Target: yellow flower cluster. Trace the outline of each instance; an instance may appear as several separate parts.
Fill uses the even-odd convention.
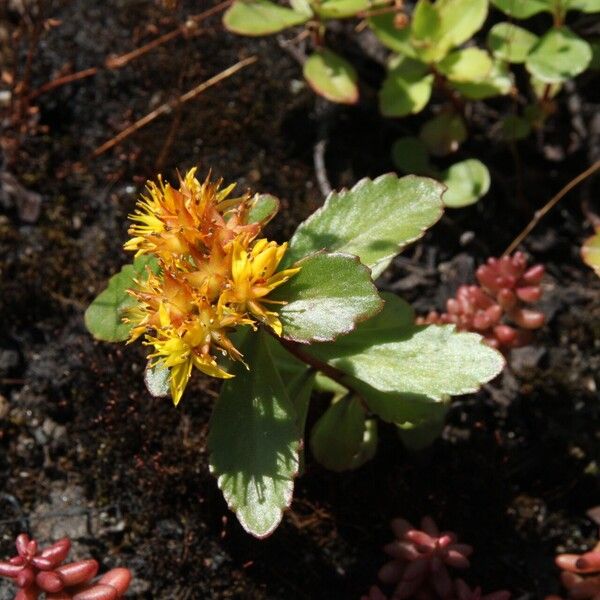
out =
[[[265,305],[277,303],[267,299],[269,293],[298,272],[298,267],[275,272],[288,246],[259,238],[261,223],[247,223],[251,203],[249,194],[230,199],[234,184],[221,189],[221,182],[199,181],[193,168],[180,181],[179,190],[158,178],[158,183],[148,182],[147,194],[138,203],[136,211],[130,217],[133,223],[129,230],[131,237],[124,249],[136,252],[136,256],[147,253],[155,255],[158,259],[160,270],[158,275],[148,271],[147,277],[136,281],[136,288],[129,292],[139,303],[127,313],[127,321],[133,324],[129,342],[145,334],[145,343],[153,347],[150,358],[170,369],[170,388],[174,403],[178,404],[194,367],[211,376],[225,378],[233,377],[216,362],[215,351],[236,360],[243,359],[227,335],[235,326],[248,325],[255,328],[259,321],[281,336],[282,326],[277,314]]]

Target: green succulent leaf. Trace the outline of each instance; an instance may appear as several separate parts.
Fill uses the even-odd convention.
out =
[[[419,451],[431,445],[437,439],[444,429],[445,422],[445,418],[449,409],[448,405],[441,403],[433,403],[428,405],[431,411],[426,421],[418,424],[398,425],[397,433],[404,445],[411,451]]]
[[[484,50],[477,48],[471,47],[454,51],[447,55],[437,66],[438,70],[452,81],[463,82],[478,81],[488,76],[492,68],[492,60],[488,53]]]
[[[241,35],[252,36],[259,36],[272,34],[303,23],[310,19],[308,14],[280,6],[268,0],[236,0],[227,10],[223,17],[223,23],[228,30]]]
[[[433,89],[434,75],[430,73],[426,64],[407,57],[400,57],[393,68],[389,70],[379,93],[379,104],[381,113],[388,117],[400,117],[420,112],[428,103]]]
[[[349,469],[357,469],[372,459],[376,454],[378,443],[378,427],[377,420],[373,418],[366,420],[361,445],[359,450],[352,460]]]
[[[427,63],[431,63],[436,62],[445,56],[451,45],[441,45],[442,31],[442,22],[437,5],[428,0],[418,0],[412,16],[411,29],[411,43],[415,49],[419,58]]]
[[[412,176],[400,178],[390,172],[373,180],[364,178],[351,189],[332,193],[321,207],[299,226],[291,240],[284,261],[288,265],[311,253],[324,249],[356,255],[367,266],[371,269],[373,278],[377,277],[406,245],[421,237],[426,229],[432,226],[441,216],[443,186],[431,179]]]
[[[229,507],[237,516],[246,531],[259,538],[264,538],[273,532],[281,520],[283,512],[291,503],[295,478],[299,467],[300,438],[296,411],[277,369],[264,337],[269,335],[261,331],[256,334],[246,336],[242,350],[249,369],[238,362],[233,367],[235,378],[225,381],[213,411],[208,439],[211,472],[215,475]]]
[[[98,340],[114,342],[123,341],[129,337],[132,325],[122,321],[126,311],[136,305],[136,300],[128,294],[127,290],[133,288],[135,279],[146,279],[147,268],[156,274],[159,270],[156,258],[150,255],[141,255],[135,259],[133,263],[122,267],[121,271],[110,278],[107,288],[97,296],[87,309],[84,316],[85,324],[90,333]]]
[[[397,168],[404,173],[431,176],[435,176],[435,171],[430,162],[427,148],[422,140],[416,137],[405,137],[397,139],[392,146],[392,161]]]
[[[442,24],[443,43],[447,43],[452,47],[456,47],[471,39],[482,27],[487,17],[488,11],[488,0],[437,0],[437,6]]]
[[[310,17],[314,14],[310,0],[290,0],[289,4],[290,4],[291,8],[298,13],[304,14]]]
[[[491,0],[493,5],[509,16],[518,19],[526,19],[543,11],[552,12],[551,6],[549,0]]]
[[[356,72],[353,66],[340,56],[327,49],[320,49],[307,58],[303,70],[305,79],[316,93],[333,102],[345,104],[353,104],[358,101],[359,95]]]
[[[283,327],[283,337],[290,340],[306,343],[317,341],[330,341],[353,330],[358,322],[368,319],[381,310],[383,304],[371,279],[370,271],[362,264],[356,256],[338,253],[329,254],[321,252],[307,257],[298,263],[302,270],[270,294],[269,300],[285,302],[278,311]]]
[[[314,11],[323,19],[338,19],[356,16],[359,12],[367,10],[370,4],[368,0],[322,0],[313,2]]]
[[[528,71],[539,80],[548,83],[561,83],[576,76],[585,71],[592,59],[592,51],[590,45],[584,40],[576,35],[566,27],[554,28],[547,32],[535,45],[528,56],[525,64]]]
[[[279,209],[279,200],[274,196],[267,194],[257,194],[251,199],[251,203],[247,218],[247,223],[259,223],[266,224],[276,215]]]
[[[480,335],[472,333],[456,332],[453,326],[425,326],[415,325],[413,312],[409,305],[395,296],[385,293],[385,307],[377,316],[359,325],[354,332],[337,340],[335,344],[313,344],[306,351],[356,379],[379,391],[400,394],[410,394],[441,401],[446,396],[475,392],[481,385],[496,376],[503,369],[504,359],[500,353],[484,344]]]
[[[405,27],[399,28],[395,26],[395,14],[388,13],[371,17],[368,20],[369,27],[384,46],[393,51],[409,57],[415,59],[417,58],[417,54],[410,41],[411,32],[410,27]]]
[[[506,22],[502,22],[493,26],[488,35],[487,40],[487,44],[494,56],[498,59],[512,63],[524,63],[531,50],[539,39],[536,35],[512,23]]]
[[[451,86],[466,98],[477,100],[485,99],[501,95],[506,95],[510,93],[513,87],[513,79],[507,64],[502,61],[495,61],[490,71],[486,77],[478,81],[466,82],[451,81]]]
[[[362,447],[366,426],[365,411],[358,398],[349,394],[337,401],[332,403],[311,429],[310,444],[311,451],[317,461],[326,468],[335,471],[343,471],[353,468],[355,459]]]
[[[480,161],[476,159],[469,159],[456,163],[443,172],[441,176],[441,181],[448,187],[444,194],[443,199],[445,206],[452,208],[461,208],[475,203],[489,191],[490,185],[490,176],[489,171],[485,165]]]
[[[411,41],[420,59],[428,63],[437,63],[443,59],[451,49],[457,47],[473,37],[476,32],[481,28],[486,18],[488,9],[488,0],[438,0],[434,4],[428,0],[419,0],[416,5],[411,26]]]
[[[587,13],[595,13],[600,12],[600,0],[566,0],[566,8],[569,10],[578,10]]]
[[[467,132],[465,124],[461,116],[455,113],[443,113],[426,122],[423,126],[420,132],[420,138],[429,152],[435,156],[444,156],[456,151],[459,147],[467,138]]]
[[[531,132],[531,125],[528,119],[515,115],[510,115],[502,120],[502,136],[505,140],[514,141],[525,139]]]

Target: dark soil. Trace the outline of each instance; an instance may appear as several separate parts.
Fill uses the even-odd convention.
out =
[[[391,517],[402,516],[417,521],[427,513],[477,548],[467,579],[488,589],[509,588],[516,598],[538,598],[559,588],[552,558],[557,549],[587,549],[596,538],[596,528],[585,512],[599,503],[600,280],[580,261],[579,246],[591,232],[581,205],[598,197],[598,181],[580,186],[527,238],[524,249],[548,268],[542,305],[550,320],[532,345],[513,353],[504,374],[478,394],[455,399],[444,433],[428,450],[412,455],[402,447],[391,427],[382,426],[377,458],[355,472],[332,475],[307,456],[307,471],[297,482],[294,502],[279,529],[267,541],[256,541],[243,532],[225,505],[206,464],[207,423],[218,385],[196,375],[179,409],[146,393],[141,375],[145,361],[142,347],[96,343],[84,329],[82,311],[128,257],[123,251],[129,214],[145,179],[160,170],[169,177],[194,165],[246,187],[279,195],[284,207],[269,233],[282,241],[322,201],[313,166],[313,146],[318,139],[327,139],[326,165],[334,188],[391,170],[389,147],[398,134],[417,131],[421,117],[394,122],[378,117],[375,93],[382,67],[364,56],[372,42],[360,35],[360,49],[341,27],[331,38],[359,67],[363,83],[361,104],[354,108],[324,107],[302,83],[299,65],[273,39],[246,39],[223,32],[218,15],[202,23],[202,35],[174,40],[119,70],[107,70],[39,97],[30,128],[4,130],[4,170],[42,198],[40,217],[23,221],[22,196],[0,196],[0,478],[0,557],[10,553],[13,536],[25,527],[45,539],[68,533],[76,540],[75,554],[98,557],[105,567],[123,563],[136,571],[132,597],[160,599],[257,598],[357,599],[375,581]],[[471,137],[459,155],[480,157],[492,170],[492,190],[478,205],[449,213],[423,240],[407,251],[382,278],[380,287],[401,293],[421,312],[440,307],[460,283],[472,281],[474,268],[489,256],[498,256],[541,205],[599,155],[598,83],[586,74],[562,94],[544,135],[534,136],[512,148],[494,138],[494,114],[511,110],[504,100],[473,111]],[[147,0],[72,1],[60,3],[51,14],[63,22],[43,36],[33,64],[33,86],[42,85],[66,65],[73,71],[102,65],[109,53],[124,53],[175,27],[187,13],[199,13],[209,5],[194,1],[172,13]],[[244,57],[256,54],[260,61],[145,128],[109,152],[91,160],[92,151],[128,124]],[[0,25],[7,32],[19,22],[13,12]],[[0,599],[12,596],[0,583]]]

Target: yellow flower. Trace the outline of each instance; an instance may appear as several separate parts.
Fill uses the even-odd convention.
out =
[[[223,304],[231,304],[240,312],[248,311],[260,321],[268,325],[279,336],[282,332],[282,326],[277,313],[266,309],[263,305],[265,303],[278,304],[282,303],[266,299],[269,293],[299,271],[299,267],[287,269],[275,274],[275,272],[287,248],[287,243],[279,245],[275,242],[262,239],[256,241],[249,253],[238,240],[233,240],[233,247],[231,273],[232,277],[230,287],[222,293],[219,302]]]
[[[198,181],[192,168],[180,182],[179,190],[160,180],[148,184],[148,195],[141,200],[131,218],[134,223],[128,232],[133,236],[124,246],[137,254],[152,253],[158,257],[159,273],[155,274],[148,270],[129,293],[138,303],[126,313],[126,321],[132,324],[129,343],[145,334],[144,343],[153,349],[149,356],[153,365],[160,364],[169,369],[169,383],[174,404],[179,404],[193,368],[211,376],[225,379],[232,377],[217,361],[218,354],[243,362],[243,357],[230,340],[229,333],[239,326],[248,325],[256,329],[256,322],[262,322],[281,336],[282,325],[276,312],[267,309],[267,304],[284,304],[267,298],[269,293],[299,271],[298,266],[275,273],[288,246],[263,239],[255,240],[261,229],[261,223],[248,224],[249,195],[229,199],[233,185],[220,190],[221,182]]]
[[[132,237],[125,245],[126,250],[136,251],[136,255],[153,252],[168,264],[183,256],[198,262],[202,261],[216,238],[222,244],[226,244],[243,231],[252,238],[256,236],[260,230],[260,224],[245,224],[244,220],[249,208],[250,194],[235,198],[229,198],[235,183],[220,190],[222,179],[212,183],[208,178],[202,183],[195,178],[196,168],[190,170],[180,182],[179,190],[174,188],[159,176],[158,183],[148,182],[147,187],[148,194],[139,201],[136,210],[129,218],[135,223],[130,227],[129,232]]]
[[[150,354],[150,358],[170,369],[170,385],[171,395],[175,405],[179,403],[188,381],[193,367],[210,376],[226,379],[233,376],[220,366],[211,352],[213,346],[219,347],[222,353],[236,360],[242,360],[242,356],[233,345],[227,334],[227,329],[233,326],[248,324],[247,320],[237,315],[225,315],[206,302],[198,307],[198,313],[179,327],[175,327],[171,321],[167,310],[162,304],[159,313],[159,323],[155,336],[147,335],[145,343],[154,347],[154,352]]]

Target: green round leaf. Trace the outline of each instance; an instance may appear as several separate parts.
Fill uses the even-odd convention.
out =
[[[478,160],[474,159],[468,159],[455,164],[442,173],[441,180],[448,188],[443,197],[444,204],[448,207],[453,208],[461,208],[475,203],[489,191],[490,183],[490,177],[489,172],[486,166]]]
[[[456,151],[465,140],[467,136],[467,129],[461,116],[455,113],[443,113],[426,122],[423,126],[420,132],[420,138],[423,142],[430,153],[435,156],[444,156]]]
[[[359,400],[353,396],[347,395],[332,404],[314,425],[310,437],[310,448],[316,460],[325,467],[334,471],[343,471],[353,468],[355,458],[360,452],[366,427],[365,422],[365,412]]]
[[[312,5],[316,13],[323,19],[338,19],[352,17],[356,14],[369,8],[369,0],[323,0],[319,1],[314,1]]]
[[[525,19],[544,11],[552,12],[552,7],[549,0],[491,0],[496,7],[509,16],[519,19]]]
[[[310,56],[305,62],[303,72],[305,78],[316,93],[333,102],[345,104],[353,104],[358,101],[359,95],[356,70],[344,59],[328,49],[321,49]]]
[[[384,116],[393,117],[400,117],[420,112],[427,104],[431,96],[433,85],[434,75],[430,73],[427,65],[404,56],[399,61],[397,65],[389,71],[381,89],[379,93],[379,103],[381,112]]]
[[[478,81],[488,76],[492,68],[492,61],[488,53],[484,50],[478,48],[471,47],[454,51],[447,55],[437,66],[438,70],[452,81],[463,82]]]
[[[354,256],[337,253],[333,254],[317,253],[299,262],[300,272],[278,288],[269,296],[269,300],[286,302],[278,311],[283,327],[283,337],[290,340],[306,343],[317,341],[330,341],[353,330],[358,322],[368,319],[381,310],[383,303],[371,279],[370,271]]]
[[[488,0],[438,0],[434,5],[428,0],[419,0],[415,8],[411,25],[411,41],[420,58],[424,61],[430,63],[436,63],[443,59],[451,49],[460,45],[472,38],[475,33],[481,28],[486,18],[488,9]]]
[[[442,204],[441,197],[444,187],[432,179],[413,176],[399,178],[394,174],[385,174],[373,180],[363,179],[351,189],[332,193],[326,200],[324,205],[299,226],[291,240],[282,268],[314,252],[324,249],[341,252],[358,256],[363,264],[371,269],[373,278],[379,276],[393,258],[409,243],[421,237],[425,231],[442,216]]]
[[[416,59],[417,55],[413,47],[410,42],[410,36],[411,34],[410,27],[396,28],[394,14],[389,13],[370,17],[368,21],[369,26],[381,43],[389,49],[400,54]]]
[[[509,94],[513,86],[513,79],[507,64],[503,62],[496,61],[493,64],[488,76],[479,81],[473,82],[465,82],[451,81],[451,86],[465,97],[470,99],[479,100],[501,95],[505,95]]]
[[[536,35],[512,23],[503,22],[495,25],[488,34],[487,41],[488,46],[496,58],[512,63],[524,63],[530,51],[539,39]]]
[[[586,70],[592,59],[592,51],[589,44],[565,27],[552,29],[543,36],[532,49],[526,61],[526,68],[533,76],[545,83],[560,83],[575,77]]]
[[[447,40],[451,47],[456,47],[466,42],[472,38],[476,32],[480,30],[486,20],[488,12],[488,0],[437,0],[436,5],[440,14],[441,24],[441,32],[444,40]]]
[[[210,470],[215,476],[230,509],[235,512],[244,530],[259,538],[263,538],[271,534],[280,522],[284,511],[291,503],[295,478],[299,468],[299,452],[301,436],[299,431],[296,411],[276,367],[265,338],[269,335],[261,331],[247,335],[241,348],[249,369],[238,362],[232,367],[235,378],[225,381],[211,417],[208,444],[210,455]]]
[[[267,0],[236,0],[227,10],[223,17],[223,23],[228,30],[241,35],[252,36],[258,36],[276,33],[290,27],[304,23],[309,19],[308,15],[276,4]]]
[[[131,324],[123,322],[123,317],[127,309],[136,305],[136,301],[127,291],[135,286],[134,279],[144,279],[148,269],[155,273],[159,270],[156,258],[151,255],[141,255],[134,260],[133,264],[124,266],[119,273],[112,276],[109,281],[107,288],[99,294],[85,312],[84,318],[86,327],[95,338],[99,340],[114,342],[123,341],[127,339],[132,328]]]
[[[392,147],[392,159],[396,167],[401,171],[407,174],[428,175],[433,171],[429,159],[429,154],[425,145],[421,139],[414,137],[404,137],[395,141]]]
[[[502,137],[505,139],[514,141],[524,139],[531,133],[531,125],[528,119],[514,115],[510,115],[502,121]]]

